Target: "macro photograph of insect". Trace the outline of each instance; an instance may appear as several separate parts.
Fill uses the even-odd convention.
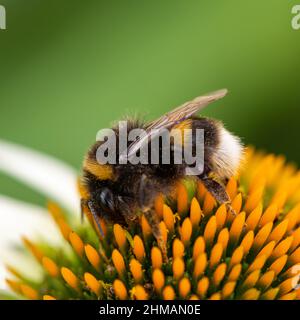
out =
[[[87,3],[66,0],[16,1],[0,0],[0,111],[0,303],[17,303],[21,300],[77,300],[72,314],[78,315],[87,309],[80,305],[82,300],[95,300],[96,313],[106,316],[198,315],[199,300],[210,316],[216,311],[207,300],[227,300],[220,310],[230,303],[240,304],[242,300],[300,300],[300,153],[298,148],[300,107],[299,73],[300,31],[298,27],[300,2],[271,0],[242,3],[236,0],[222,1],[166,1],[162,2],[120,1],[109,2],[92,0]],[[56,310],[56,304],[43,302],[46,310],[50,304]],[[144,310],[137,300],[144,300]],[[273,303],[275,313],[280,305]]]

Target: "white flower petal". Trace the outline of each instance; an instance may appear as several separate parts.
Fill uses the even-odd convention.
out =
[[[21,243],[21,236],[28,236],[29,239],[41,238],[46,240],[52,244],[62,244],[62,238],[52,219],[45,209],[40,207],[6,197],[0,195],[0,278],[0,289],[5,288],[5,277],[8,276],[3,263],[7,263],[22,268],[20,270],[29,276],[36,277],[38,274],[37,269],[37,265],[33,263],[35,259],[30,259],[23,254],[15,252],[13,246]]]
[[[0,139],[0,170],[31,186],[48,197],[57,201],[68,210],[78,213],[79,207],[79,196],[77,190],[77,176],[76,172],[72,167],[61,161],[52,157],[30,149],[26,147],[4,141]]]

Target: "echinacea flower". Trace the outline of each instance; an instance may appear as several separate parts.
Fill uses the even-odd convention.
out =
[[[222,299],[267,300],[292,300],[300,298],[300,290],[298,286],[300,271],[300,174],[294,166],[285,162],[284,157],[261,153],[248,147],[245,161],[239,175],[230,179],[226,187],[236,214],[227,211],[225,205],[218,205],[213,197],[199,181],[197,186],[188,181],[181,183],[172,199],[166,199],[163,194],[155,201],[155,209],[161,220],[160,227],[168,249],[168,262],[163,261],[162,254],[145,218],[141,215],[139,224],[132,228],[126,229],[118,224],[110,225],[102,221],[104,237],[100,235],[90,214],[86,212],[88,223],[80,224],[77,217],[66,213],[56,203],[50,202],[47,209],[62,235],[65,245],[51,245],[46,241],[32,241],[29,237],[23,238],[24,245],[35,259],[40,268],[41,277],[37,281],[22,274],[22,264],[8,267],[11,275],[6,281],[10,288],[20,298],[49,300],[58,299],[163,299],[167,300],[180,299],[203,299],[218,300]]]

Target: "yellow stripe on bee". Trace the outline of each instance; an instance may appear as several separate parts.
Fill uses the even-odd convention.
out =
[[[186,142],[187,142],[185,138],[185,130],[191,129],[192,127],[192,120],[188,119],[186,120],[181,122],[173,126],[172,131],[171,129],[170,135],[174,137],[175,144],[182,145]],[[188,134],[187,137],[189,136]]]
[[[83,167],[84,169],[85,170],[92,174],[96,177],[101,180],[112,180],[114,176],[112,166],[108,165],[105,164],[105,165],[100,164],[93,160],[86,158],[84,161]]]

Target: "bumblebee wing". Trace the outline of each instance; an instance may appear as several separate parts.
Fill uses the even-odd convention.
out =
[[[190,117],[197,112],[205,108],[209,104],[222,98],[227,94],[227,89],[223,89],[201,96],[197,97],[191,101],[189,101],[167,113],[158,119],[153,121],[148,124],[146,131],[154,129],[169,128],[176,124],[180,123]]]
[[[147,125],[144,135],[135,141],[129,146],[127,155],[129,159],[133,155],[146,143],[148,144],[156,135],[153,131],[159,134],[159,129],[167,129],[185,120],[204,108],[209,104],[222,98],[228,93],[227,89],[220,90],[197,97],[191,101],[187,102],[180,106],[167,113],[158,119],[151,122]]]

